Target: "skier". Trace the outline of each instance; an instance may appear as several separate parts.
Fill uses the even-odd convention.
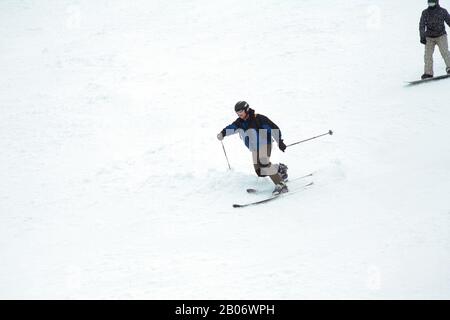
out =
[[[428,8],[423,11],[421,16],[419,29],[420,31],[420,42],[425,45],[425,71],[421,78],[425,79],[434,77],[433,68],[433,55],[436,44],[437,45],[446,64],[446,70],[447,74],[450,74],[450,54],[448,48],[448,40],[446,31],[444,21],[450,26],[450,16],[447,10],[443,8],[439,5],[439,0],[428,0]]]
[[[280,150],[284,152],[286,147],[281,137],[281,133],[279,127],[264,115],[256,114],[246,101],[238,101],[235,106],[235,111],[239,117],[234,122],[223,129],[217,136],[218,140],[222,141],[225,137],[237,133],[239,133],[246,146],[252,153],[253,164],[256,174],[261,177],[269,176],[275,185],[273,193],[275,195],[282,193],[289,192],[286,184],[287,176],[287,166],[283,164],[271,164],[270,159],[272,148],[272,138],[277,142]]]

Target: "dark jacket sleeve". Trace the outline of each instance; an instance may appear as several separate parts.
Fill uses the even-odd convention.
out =
[[[270,129],[271,135],[275,140],[278,144],[280,139],[281,140],[282,140],[282,136],[280,128],[272,121],[267,117],[263,115],[258,115],[260,124],[261,127],[265,129]]]
[[[426,11],[427,10],[423,11],[421,17],[419,25],[420,37],[421,40],[425,40],[426,36]]]
[[[235,120],[233,123],[225,127],[221,132],[224,137],[228,135],[230,135],[235,134],[240,127],[238,120]]]
[[[450,15],[448,11],[446,10],[444,10],[445,12],[444,18],[446,23],[447,23],[448,26],[450,26]]]

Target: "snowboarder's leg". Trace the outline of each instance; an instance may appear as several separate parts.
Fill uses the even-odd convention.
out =
[[[426,40],[425,51],[424,60],[425,64],[424,73],[426,75],[433,75],[433,57],[434,49],[436,44],[435,39],[427,37]]]
[[[437,39],[437,44],[439,48],[441,54],[446,64],[447,69],[450,68],[450,53],[448,49],[448,39],[447,35],[443,35]]]

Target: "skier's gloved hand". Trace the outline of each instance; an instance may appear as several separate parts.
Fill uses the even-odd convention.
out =
[[[285,145],[284,141],[280,139],[278,144],[279,148],[282,152],[285,152],[287,146]]]
[[[224,136],[222,132],[221,131],[218,135],[217,133],[217,138],[220,142],[221,141],[224,139]]]
[[[426,38],[422,37],[420,40],[420,44],[421,43],[425,45],[426,45]]]

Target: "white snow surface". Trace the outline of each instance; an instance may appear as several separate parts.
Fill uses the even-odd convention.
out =
[[[418,22],[426,1],[400,1],[201,0],[95,0],[1,0],[0,11],[0,299],[450,299],[450,123],[449,80],[407,88],[403,82],[418,79],[423,71],[423,46],[419,43]],[[229,171],[217,133],[236,118],[233,108],[237,100],[244,100],[279,125],[287,144],[332,130],[335,134],[292,147],[283,153],[276,149],[271,160],[288,164],[290,178],[314,172],[312,189],[259,206],[236,210],[232,205],[265,197],[246,194],[245,189],[257,185],[250,154],[237,135],[223,140],[233,170]],[[444,74],[445,66],[436,49],[435,74]],[[272,182],[264,177],[258,186],[270,193]]]

